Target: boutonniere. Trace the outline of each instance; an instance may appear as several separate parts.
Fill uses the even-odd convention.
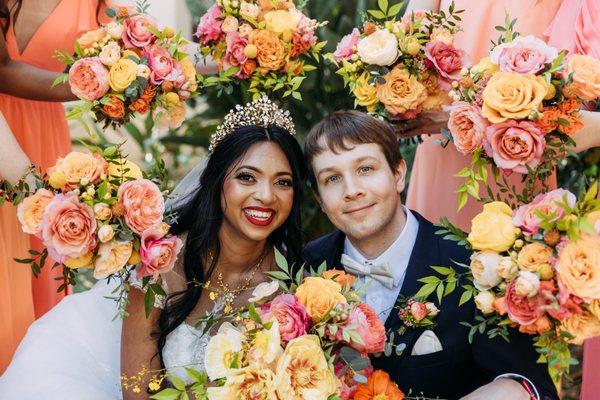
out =
[[[399,318],[403,322],[403,326],[398,331],[400,335],[404,334],[407,328],[422,328],[424,327],[431,328],[436,325],[434,318],[438,315],[439,310],[433,302],[425,302],[415,298],[405,298],[399,300],[396,306]]]

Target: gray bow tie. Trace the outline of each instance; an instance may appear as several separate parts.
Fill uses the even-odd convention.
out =
[[[346,271],[351,274],[359,276],[368,276],[384,285],[389,289],[393,289],[394,283],[393,276],[387,264],[377,265],[365,265],[356,261],[346,254],[342,254],[341,263]]]

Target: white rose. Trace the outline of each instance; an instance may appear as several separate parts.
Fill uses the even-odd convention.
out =
[[[473,274],[475,287],[480,290],[488,290],[498,285],[502,279],[498,273],[498,267],[502,257],[497,253],[489,251],[481,251],[483,252],[474,253],[471,257],[471,262],[470,267]]]
[[[123,25],[120,24],[114,21],[110,21],[105,27],[107,33],[114,39],[120,39],[122,35],[124,29]]]
[[[236,353],[243,349],[243,341],[244,335],[229,322],[225,322],[220,326],[217,334],[211,337],[205,349],[204,355],[205,371],[211,381],[225,377],[228,375],[231,369],[231,363],[227,361]]]
[[[474,299],[477,308],[484,314],[488,314],[494,311],[493,307],[493,303],[495,299],[494,294],[488,291],[482,291],[477,294]]]
[[[533,297],[538,293],[540,285],[540,280],[538,276],[534,273],[527,271],[520,271],[517,279],[515,283],[515,290],[518,295],[529,297]]]
[[[113,239],[115,233],[113,229],[110,225],[103,225],[98,231],[97,236],[99,240],[101,243],[105,243]]]
[[[367,64],[383,66],[389,66],[397,59],[398,53],[398,41],[395,35],[384,29],[380,29],[359,41],[357,45],[357,51],[362,61]]]
[[[121,57],[121,49],[119,45],[115,42],[111,41],[103,47],[99,55],[99,58],[102,63],[107,66],[111,66],[117,62]]]
[[[238,31],[241,36],[248,36],[254,29],[253,27],[248,24],[242,24],[241,26],[240,24]]]
[[[230,15],[231,16],[228,16],[223,20],[221,28],[223,32],[228,33],[237,31],[238,27],[239,27],[238,20],[234,17]]]
[[[260,13],[260,9],[258,5],[251,3],[246,2],[242,2],[240,6],[240,14],[242,17],[246,17],[250,19],[255,20],[257,19]]]
[[[435,304],[431,302],[428,302],[425,304],[428,312],[428,314],[426,314],[430,317],[434,317],[439,313],[439,309],[435,306]]]
[[[518,266],[511,257],[506,256],[501,258],[497,270],[499,275],[504,279],[511,280],[517,276],[519,270]]]
[[[109,205],[105,203],[98,203],[94,205],[94,209],[95,217],[98,219],[102,221],[106,221],[112,217],[112,213],[111,209]]]
[[[149,67],[147,65],[143,64],[139,64],[137,67],[136,74],[136,76],[146,78],[144,79],[148,79],[150,75],[151,71]]]
[[[248,302],[257,302],[261,300],[270,296],[277,291],[279,287],[279,283],[276,281],[272,281],[270,282],[262,282],[253,290],[251,298],[248,299]]]

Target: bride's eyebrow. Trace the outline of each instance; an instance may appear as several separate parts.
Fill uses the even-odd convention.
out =
[[[239,172],[241,170],[245,169],[249,169],[256,172],[256,173],[263,174],[262,170],[256,167],[249,165],[242,165],[237,168],[236,167],[235,173]],[[292,173],[288,171],[280,171],[274,174],[278,177],[283,176],[292,176]]]

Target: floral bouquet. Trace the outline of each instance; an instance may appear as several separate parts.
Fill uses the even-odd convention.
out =
[[[390,343],[386,343],[385,327],[373,310],[359,299],[358,293],[353,290],[354,277],[338,270],[326,270],[324,265],[304,278],[303,268],[293,274],[281,254],[275,253],[280,270],[268,273],[273,280],[257,285],[250,299],[248,307],[220,318],[206,317],[222,323],[216,334],[212,336],[205,350],[205,373],[187,370],[194,383],[188,389],[180,378],[169,375],[172,386],[150,397],[156,399],[176,399],[190,392],[198,398],[219,399],[345,399],[363,400],[381,398],[392,400],[410,399],[391,381],[387,373],[373,370],[369,360],[370,354],[392,351]],[[150,383],[151,389],[160,386],[156,380]],[[204,334],[209,331],[211,325],[205,325]]]
[[[77,39],[74,48],[74,55],[57,52],[56,57],[69,66],[69,72],[59,77],[54,84],[68,82],[73,93],[82,100],[83,104],[75,107],[68,115],[67,119],[80,119],[86,114],[92,114],[95,120],[103,122],[107,125],[117,126],[129,121],[135,113],[146,114],[150,109],[153,114],[155,122],[160,126],[178,127],[182,122],[185,115],[185,102],[198,88],[194,64],[184,49],[187,43],[179,34],[175,34],[171,28],[159,29],[156,19],[144,13],[148,6],[146,1],[138,1],[137,12],[130,14],[128,8],[108,9],[107,12],[114,20],[96,30],[86,32]]]
[[[496,46],[490,51],[490,55],[468,70],[450,93],[455,102],[448,108],[450,112],[447,137],[453,142],[456,149],[463,154],[472,156],[471,167],[464,168],[456,176],[465,178],[466,182],[458,187],[458,210],[464,206],[469,195],[479,199],[479,183],[487,185],[487,164],[491,164],[501,193],[508,193],[509,197],[521,203],[529,202],[540,188],[536,181],[542,181],[541,190],[548,190],[545,180],[551,175],[554,167],[566,152],[566,146],[574,143],[570,137],[583,127],[579,114],[579,109],[582,101],[591,101],[600,97],[600,86],[597,78],[600,74],[600,61],[588,56],[574,55],[566,58],[565,51],[561,52],[533,36],[522,37],[511,30],[517,20],[509,21],[507,16],[507,24]],[[526,184],[523,192],[517,192],[507,183],[505,176],[512,173],[522,174]]]
[[[546,362],[551,376],[556,384],[575,362],[570,356],[568,343],[581,344],[585,339],[600,335],[600,199],[596,199],[598,188],[597,182],[578,200],[571,192],[561,189],[537,195],[534,200],[513,210],[505,203],[498,201],[485,204],[483,212],[473,218],[469,235],[443,219],[441,232],[448,239],[459,241],[473,250],[470,266],[464,265],[468,270],[464,275],[473,282],[465,286],[461,304],[474,297],[476,306],[484,314],[476,319],[481,323],[471,326],[471,336],[492,326],[488,333],[490,337],[500,336],[508,340],[508,326],[518,327],[519,331],[536,336],[535,345],[540,356],[539,362]],[[445,284],[444,280],[438,278],[427,282],[430,292]],[[456,271],[445,274],[456,280]]]
[[[218,76],[205,78],[202,83],[205,86],[217,86],[229,94],[232,89],[231,82],[248,82],[248,89],[255,99],[262,95],[282,92],[282,97],[292,96],[297,99],[301,99],[299,88],[305,77],[306,72],[314,70],[315,66],[306,64],[305,61],[309,56],[318,62],[320,52],[327,42],[318,42],[315,32],[318,27],[325,24],[309,18],[298,8],[292,0],[219,0],[201,17],[196,34],[201,45],[200,50],[204,56],[210,55],[217,64],[219,72]]]
[[[73,283],[76,271],[81,268],[92,268],[95,279],[114,278],[120,280],[121,284],[115,291],[120,314],[124,315],[127,302],[128,281],[133,271],[146,289],[146,312],[150,311],[156,295],[164,295],[162,288],[151,279],[171,269],[182,246],[181,239],[169,235],[169,224],[174,216],[165,215],[165,196],[159,187],[160,179],[147,177],[135,163],[123,158],[117,145],[105,149],[93,148],[88,152],[74,151],[59,159],[38,182],[37,188],[33,194],[28,193],[18,205],[17,213],[23,232],[34,235],[40,239],[45,247],[42,251],[30,250],[30,258],[15,260],[30,265],[37,276],[48,258],[55,262],[53,268],[63,264],[63,283],[58,291]]]
[[[465,10],[455,11],[453,3],[447,12],[434,13],[422,11],[416,11],[397,20],[397,16],[401,10],[402,3],[388,7],[388,0],[379,0],[379,10],[368,10],[367,18],[361,31],[357,27],[338,44],[335,53],[327,55],[339,67],[337,71],[355,99],[355,105],[363,107],[369,112],[386,118],[393,121],[414,119],[424,110],[441,109],[442,105],[452,102],[448,95],[452,83],[460,79],[460,71],[469,65],[469,60],[465,52],[453,46],[454,34],[459,30],[460,13]]]

